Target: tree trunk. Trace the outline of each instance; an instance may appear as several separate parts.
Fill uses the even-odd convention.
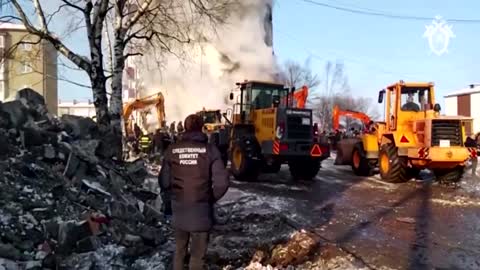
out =
[[[125,40],[126,31],[122,29],[115,31],[115,35],[114,48],[112,86],[112,91],[110,101],[110,122],[116,144],[120,147],[116,150],[117,156],[121,158],[122,154],[122,126],[123,106],[122,93],[123,77],[123,73],[125,65],[125,58],[124,54],[125,46],[124,40]]]
[[[85,14],[87,22],[87,35],[90,49],[91,67],[88,73],[91,81],[94,102],[96,113],[97,123],[103,131],[107,131],[110,126],[110,117],[108,111],[108,101],[106,89],[106,79],[104,71],[103,60],[102,41],[103,23],[105,16],[105,12],[107,8],[108,1],[97,3],[99,10],[97,14],[98,18],[96,20],[94,25],[91,25],[90,16],[89,12]],[[99,12],[101,8],[102,12]]]
[[[95,66],[92,66],[92,72],[90,75],[90,79],[91,81],[93,94],[95,109],[96,110],[97,124],[104,129],[108,129],[110,125],[110,117],[108,111],[108,101],[106,93],[106,79],[103,72],[97,73],[99,72],[93,72],[96,68]]]

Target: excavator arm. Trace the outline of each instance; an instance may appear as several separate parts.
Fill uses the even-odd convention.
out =
[[[335,130],[339,129],[340,121],[340,117],[343,117],[342,116],[360,120],[364,125],[368,125],[371,121],[370,117],[364,113],[348,110],[340,110],[340,108],[336,105],[335,104],[333,111],[333,129]]]
[[[296,107],[299,108],[304,109],[305,107],[308,95],[308,87],[306,86],[301,86],[303,87],[299,90],[294,92],[293,95],[293,100],[297,101],[296,102]]]
[[[153,95],[138,99],[135,100],[124,105],[123,110],[123,116],[125,125],[125,129],[128,134],[132,129],[133,124],[130,118],[132,114],[135,110],[143,109],[150,106],[155,106],[157,117],[160,127],[164,128],[166,115],[165,113],[164,102],[164,98],[163,93],[159,92]]]
[[[300,89],[295,91],[295,92],[288,94],[288,100],[290,104],[288,105],[292,105],[292,107],[304,109],[305,107],[308,95],[308,87],[304,85]],[[286,102],[286,97],[285,96],[283,100],[282,101],[284,105]]]

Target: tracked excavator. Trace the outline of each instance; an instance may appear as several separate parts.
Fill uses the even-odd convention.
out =
[[[355,111],[349,110],[340,110],[340,108],[336,104],[333,109],[332,126],[334,130],[338,130],[340,126],[340,121],[341,117],[347,117],[355,119],[361,121],[366,128],[370,125],[372,121],[368,115],[362,112]]]
[[[439,182],[457,182],[461,180],[464,172],[466,163],[475,153],[464,145],[466,138],[465,126],[472,118],[457,116],[440,116],[441,106],[435,102],[434,84],[426,82],[408,82],[400,81],[380,90],[377,102],[385,104],[385,118],[383,122],[376,122],[370,132],[365,134],[357,141],[349,141],[351,153],[343,156],[350,163],[355,174],[362,176],[373,175],[373,170],[377,165],[382,180],[393,183],[405,182],[416,177],[422,169],[428,169],[433,172]]]
[[[372,123],[371,119],[366,113],[350,110],[341,110],[338,105],[335,105],[332,112],[332,128],[336,131],[338,131],[340,127],[340,120],[343,118],[349,118],[353,119],[358,120],[364,125],[364,133],[368,133],[370,126]],[[339,138],[335,138],[336,142],[333,143],[336,145],[337,153],[335,161],[335,165],[351,165],[353,149],[354,145],[361,141],[361,137],[352,137],[348,138],[342,138],[338,141]]]
[[[292,177],[297,180],[310,180],[314,178],[320,169],[321,162],[329,156],[328,145],[321,145],[315,142],[312,118],[312,110],[298,107],[305,103],[293,105],[294,89],[287,88],[282,84],[257,81],[244,81],[237,84],[239,94],[232,110],[232,115],[228,122],[226,135],[228,136],[228,154],[231,165],[232,174],[238,180],[251,181],[256,180],[260,173],[278,173],[282,164],[288,164]],[[230,100],[234,100],[233,91],[230,95]]]
[[[146,118],[149,113],[146,109],[152,107],[155,109],[158,123],[160,130],[154,134],[143,134],[142,140],[147,140],[149,145],[148,147],[142,147],[146,149],[151,149],[147,152],[152,153],[163,149],[164,144],[169,143],[171,139],[165,129],[166,129],[164,101],[164,96],[160,91],[158,93],[145,97],[134,100],[125,104],[123,108],[123,116],[125,133],[127,140],[124,141],[128,144],[124,148],[126,157],[130,156],[132,151],[138,154],[140,150],[140,146],[141,142],[139,142],[141,134],[142,133],[138,123],[132,117],[133,112],[140,110],[140,117],[144,126],[143,130],[148,130]]]
[[[165,116],[166,118],[164,103],[165,102],[163,94],[159,91],[158,93],[145,97],[137,99],[125,104],[123,108],[123,116],[125,129],[127,137],[133,135],[134,126],[135,122],[131,117],[133,112],[137,110],[142,110],[153,106],[155,109],[158,123],[160,128],[165,128]],[[146,115],[143,111],[140,116],[145,119]]]

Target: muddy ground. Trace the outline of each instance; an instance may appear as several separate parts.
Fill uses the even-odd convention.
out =
[[[323,162],[323,167],[313,182],[292,182],[286,166],[277,175],[264,175],[256,182],[232,182],[230,189],[217,206],[216,212],[217,224],[212,232],[208,255],[209,269],[272,269],[265,266],[279,258],[293,261],[286,269],[456,269],[480,269],[480,179],[468,177],[456,188],[437,184],[426,171],[420,179],[403,184],[390,184],[380,181],[378,176],[365,178],[354,176],[349,166],[334,166],[331,158]],[[86,270],[94,269],[111,270],[123,269],[146,270],[156,270],[169,269],[174,248],[174,243],[169,224],[160,223],[158,228],[164,228],[162,245],[143,251],[138,246],[128,247],[113,244],[102,247],[93,252],[74,254],[66,260],[65,269]],[[286,250],[278,247],[288,242],[292,235],[303,230],[310,233],[318,244],[306,256],[297,256],[298,262],[281,253]],[[157,166],[146,183],[149,189],[155,190]],[[267,255],[258,263],[251,262],[259,253]],[[304,253],[301,244],[293,247],[298,255]],[[6,264],[0,260],[0,270]]]
[[[266,238],[284,235],[288,227],[309,229],[315,232],[326,246],[332,244],[336,248],[318,247],[318,254],[326,261],[339,250],[339,256],[347,256],[355,258],[357,265],[353,264],[341,268],[337,265],[331,268],[347,269],[367,267],[373,269],[480,269],[480,179],[467,175],[458,187],[451,187],[432,182],[432,178],[426,171],[420,179],[403,184],[391,184],[380,181],[378,176],[365,178],[354,176],[349,166],[333,166],[333,158],[323,162],[323,167],[314,182],[306,183],[296,183],[291,181],[286,167],[277,175],[263,175],[261,181],[245,183],[235,182],[221,203],[239,202],[232,207],[241,207],[243,212],[248,211],[254,212],[258,221],[251,230],[262,234],[257,239],[261,241]],[[225,239],[234,239],[235,233],[220,230],[219,234]],[[248,232],[238,233],[238,237],[251,238]],[[279,225],[283,230],[276,230],[273,224],[284,224],[289,226]],[[322,248],[332,250],[326,255],[321,253]],[[249,218],[243,220],[256,220]]]

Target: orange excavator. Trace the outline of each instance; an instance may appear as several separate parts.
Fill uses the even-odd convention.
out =
[[[340,110],[340,108],[336,105],[335,104],[333,111],[333,121],[332,125],[334,130],[338,130],[340,125],[340,117],[343,117],[342,116],[360,120],[365,126],[366,128],[371,122],[371,120],[369,116],[364,113],[348,110]]]
[[[308,87],[304,85],[299,89],[289,94],[288,95],[289,106],[295,108],[299,108],[304,109],[307,101],[308,93]],[[284,97],[281,102],[286,105],[287,97]]]
[[[123,117],[125,125],[125,129],[127,137],[133,133],[134,133],[134,122],[131,118],[132,113],[136,110],[144,109],[150,106],[154,106],[157,114],[157,117],[160,128],[164,128],[166,126],[165,119],[166,117],[164,103],[164,98],[163,93],[159,92],[157,93],[146,97],[140,98],[125,104],[123,108]]]

